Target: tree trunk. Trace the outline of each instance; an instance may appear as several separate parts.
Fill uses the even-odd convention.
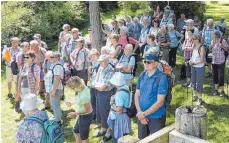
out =
[[[100,14],[99,5],[99,1],[89,1],[89,9],[90,17],[90,21],[92,32],[92,48],[95,48],[99,50],[100,52],[102,45],[102,38],[101,23]]]
[[[175,118],[175,129],[179,132],[188,135],[194,136],[202,139],[206,139],[207,137],[207,114],[205,110],[202,106],[182,106],[176,109]]]

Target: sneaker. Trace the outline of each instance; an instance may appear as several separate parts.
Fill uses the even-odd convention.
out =
[[[219,94],[218,90],[215,90],[213,94],[213,96],[215,96],[219,95]]]
[[[105,134],[103,137],[103,141],[106,142],[110,140],[111,138],[112,140],[112,136],[109,134]]]
[[[96,129],[97,129],[101,127],[100,123],[99,125],[97,125],[93,128]]]
[[[226,95],[224,91],[221,91],[220,93],[220,97],[225,97]]]
[[[10,92],[7,96],[9,97],[7,98],[13,98],[13,94],[11,93]]]
[[[93,137],[97,137],[104,136],[106,133],[106,131],[101,132],[100,130],[98,133],[97,131],[97,135],[96,133]]]
[[[192,101],[197,101],[198,97],[197,99],[197,96],[193,96]]]
[[[192,83],[191,82],[188,86],[189,88],[192,87]]]

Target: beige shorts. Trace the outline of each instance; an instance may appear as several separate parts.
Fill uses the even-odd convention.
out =
[[[13,82],[11,81],[17,82],[17,75],[13,75],[12,71],[10,67],[6,66],[6,81],[9,82]]]

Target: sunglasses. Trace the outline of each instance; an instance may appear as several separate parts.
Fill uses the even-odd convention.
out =
[[[144,61],[144,64],[150,64],[154,63],[154,61]]]
[[[31,57],[25,56],[24,55],[24,59],[29,59]]]

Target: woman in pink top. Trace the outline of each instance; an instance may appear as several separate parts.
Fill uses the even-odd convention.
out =
[[[137,40],[133,39],[132,37],[128,37],[126,34],[128,30],[127,27],[123,26],[120,28],[120,35],[119,42],[118,43],[122,45],[122,49],[124,49],[124,47],[128,44],[136,45],[134,47],[133,53],[134,52],[138,49],[139,44]]]

